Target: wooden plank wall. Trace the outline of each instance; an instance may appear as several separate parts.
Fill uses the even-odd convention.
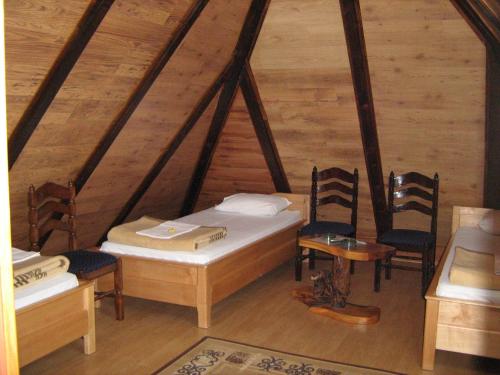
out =
[[[196,126],[187,137],[169,162],[128,217],[127,221],[136,219],[144,215],[169,219],[177,218],[181,209],[187,191],[204,142],[208,132],[218,99],[218,95],[216,95],[202,117],[201,117]]]
[[[238,90],[230,115],[224,128],[211,165],[204,182],[197,205],[195,210],[200,210],[212,206],[220,201],[222,197],[239,192],[274,193],[274,185],[259,143],[241,91]]]
[[[483,183],[485,116],[485,48],[464,20],[449,1],[439,2],[392,0],[390,8],[376,1],[364,2],[363,15],[366,20],[365,32],[371,64],[374,74],[372,78],[384,172],[395,171],[419,170],[430,176],[436,171],[440,174],[440,193],[438,229],[438,240],[443,246],[450,235],[452,205],[460,205],[481,207],[483,200]],[[402,31],[398,33],[391,32],[394,27]],[[410,214],[406,221],[414,220]]]
[[[431,176],[437,170],[441,180],[438,242],[443,246],[449,236],[452,205],[480,206],[482,201],[484,153],[485,54],[484,47],[449,1],[403,0],[361,0],[363,21],[374,96],[384,176],[386,182],[391,169],[398,173],[415,170]],[[319,0],[273,0],[251,61],[252,66],[281,158],[293,192],[309,192],[311,168],[316,165],[320,168],[337,166],[351,170],[356,166],[360,171],[360,186],[358,232],[362,237],[375,237],[375,232],[369,191],[339,6],[335,1]],[[247,156],[234,143],[231,155],[228,148],[215,159],[201,195],[200,208],[211,204],[226,195],[241,190],[253,191],[257,180],[247,181],[245,170],[217,168],[230,165],[224,160],[244,160]],[[397,222],[402,226],[414,221],[418,227],[424,225],[418,216],[410,215]],[[323,217],[347,220],[345,211],[323,213]],[[225,188],[208,190],[214,183]],[[269,178],[262,172],[261,183]]]
[[[26,196],[29,183],[39,185],[48,180],[62,182],[75,177],[107,128],[141,78],[149,64],[164,45],[193,1],[189,0],[149,0],[138,2],[117,0],[92,39],[10,173],[13,237],[15,246],[25,247],[27,232],[26,214],[27,210]],[[169,142],[204,92],[228,62],[249,5],[249,0],[212,0],[209,4],[104,158],[77,198],[79,238],[83,247],[95,243],[114,218],[161,151]],[[9,128],[13,127],[42,78],[87,5],[87,1],[58,2],[51,0],[41,0],[37,2],[12,0],[6,2],[6,15],[8,34],[7,80],[9,85],[9,112],[16,111],[9,120]],[[56,235],[47,242],[47,253],[64,246],[60,238]],[[175,185],[173,194],[184,194],[185,185]],[[46,61],[46,65],[38,64],[38,60]],[[68,15],[68,21],[58,21]],[[12,101],[24,105],[12,106]],[[39,31],[45,29],[49,30],[44,34]]]

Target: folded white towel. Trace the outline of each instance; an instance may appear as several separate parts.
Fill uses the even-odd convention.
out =
[[[182,234],[190,232],[200,227],[200,225],[195,225],[174,221],[167,221],[154,227],[143,230],[136,232],[139,235],[145,236],[153,238],[164,239],[168,239],[173,238]]]

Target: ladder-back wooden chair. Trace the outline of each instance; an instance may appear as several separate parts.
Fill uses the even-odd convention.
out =
[[[29,189],[28,199],[29,205],[29,230],[30,250],[40,252],[39,240],[53,230],[59,230],[68,232],[68,251],[61,254],[67,257],[70,261],[69,272],[75,274],[79,279],[92,280],[109,273],[114,272],[114,289],[109,291],[95,293],[95,300],[99,300],[107,296],[114,296],[116,320],[123,320],[124,314],[122,288],[122,274],[121,259],[109,254],[98,251],[77,249],[77,242],[75,218],[76,214],[75,198],[76,194],[74,184],[70,181],[67,187],[49,182],[36,189],[32,184]],[[59,220],[53,217],[54,212],[65,216],[66,220]]]
[[[358,178],[358,172],[357,168],[351,173],[343,169],[335,167],[329,168],[318,172],[316,165],[312,172],[312,178],[310,200],[310,222],[299,231],[298,236],[306,235],[325,234],[330,233],[355,238],[357,227]],[[319,206],[333,205],[333,204],[341,206],[351,210],[351,218],[350,223],[339,222],[335,221],[317,221],[317,211]],[[296,257],[295,276],[296,281],[300,281],[302,277],[302,261],[309,258],[309,268],[314,269],[316,259],[332,259],[332,257],[327,255],[317,255],[315,250],[309,249],[307,256],[298,245]],[[351,262],[351,273],[354,273],[354,262]]]
[[[413,270],[422,272],[421,292],[423,296],[434,273],[437,225],[439,180],[437,172],[432,179],[417,172],[411,172],[398,176],[391,172],[389,177],[388,196],[389,230],[378,236],[377,242],[395,247],[398,250],[411,253],[420,253],[421,257],[397,254],[393,257],[403,260],[421,261],[421,268],[392,264],[392,257],[387,258],[384,263],[379,259],[375,263],[374,291],[380,291],[380,278],[381,268],[385,268],[385,279],[391,279],[391,268]],[[412,229],[393,229],[393,214],[411,210],[430,216],[430,231],[424,231]]]

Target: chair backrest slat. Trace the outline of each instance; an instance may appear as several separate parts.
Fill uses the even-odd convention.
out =
[[[393,212],[399,212],[408,211],[412,210],[420,212],[427,215],[432,216],[432,208],[431,208],[420,203],[416,201],[409,201],[404,203],[396,205],[393,206]]]
[[[36,198],[40,204],[44,199],[51,198],[63,199],[68,200],[74,198],[74,194],[71,190],[71,188],[65,187],[51,182],[47,182],[36,190]]]
[[[324,181],[330,179],[339,179],[352,184],[354,181],[354,175],[347,171],[340,168],[334,167],[319,171],[318,174],[318,181]]]
[[[52,230],[60,230],[69,232],[71,229],[68,223],[53,219],[49,219],[39,226],[39,236],[42,237],[48,232]]]
[[[394,177],[394,184],[395,188],[405,185],[412,184],[417,184],[429,189],[432,189],[434,185],[434,181],[430,178],[417,172],[410,172],[405,174]]]
[[[58,212],[62,214],[66,214],[68,215],[72,213],[72,208],[68,205],[61,202],[53,201],[45,201],[38,209],[38,218],[41,219],[54,212]]]
[[[339,182],[335,181],[320,185],[319,184],[317,191],[319,193],[335,190],[339,191],[347,195],[351,195],[352,197],[353,192],[353,188]]]
[[[397,191],[394,192],[394,198],[403,199],[401,198],[406,198],[411,196],[415,196],[426,200],[432,202],[433,197],[431,193],[418,187],[408,187],[410,188],[401,189]]]
[[[342,206],[348,208],[352,208],[352,201],[348,201],[348,200],[338,195],[330,195],[328,196],[319,198],[317,201],[318,206],[319,205],[332,204],[332,203],[341,205]]]

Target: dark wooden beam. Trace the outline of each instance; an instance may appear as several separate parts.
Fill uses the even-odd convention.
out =
[[[488,1],[486,0],[451,0],[451,2],[471,27],[476,34],[483,42],[490,51],[500,60],[500,14],[498,14],[500,7],[498,4],[493,6],[493,1],[499,1],[497,0]]]
[[[227,82],[225,83],[219,98],[212,122],[210,127],[190,184],[189,189],[185,197],[181,210],[180,216],[184,216],[192,213],[198,199],[203,183],[205,177],[208,171],[210,165],[223,128],[227,120],[236,92],[238,78],[234,78],[234,67],[233,72]]]
[[[198,0],[193,4],[181,23],[179,25],[168,42],[150,66],[140,82],[133,92],[120,112],[114,120],[90,157],[89,157],[80,171],[75,181],[75,186],[77,194],[80,192],[112,144],[123,128],[166,65],[207,4],[209,0]],[[51,233],[49,233],[40,240],[40,246],[44,245],[48,239]],[[55,214],[54,218],[60,220],[62,216]]]
[[[258,36],[269,5],[269,0],[253,0],[243,25],[237,44],[233,53],[233,60],[228,77],[222,89],[207,137],[196,168],[193,175],[190,187],[186,195],[181,212],[181,216],[192,213],[196,204],[206,175],[210,165],[223,128],[227,120],[237,89],[240,76],[244,65],[250,56]]]
[[[198,0],[193,5],[176,30],[170,40],[165,46],[153,62],[123,108],[117,116],[100,142],[81,170],[75,181],[75,185],[77,193],[81,190],[110,147],[155,81],[199,16],[207,4],[209,0]]]
[[[247,61],[240,77],[240,85],[253,125],[267,164],[273,180],[276,191],[290,193],[291,189],[280,158],[267,117],[251,67],[248,61]]]
[[[491,51],[487,51],[486,80],[486,120],[485,145],[484,190],[484,206],[489,208],[500,209],[500,59],[496,58]]]
[[[171,158],[196,124],[220,89],[229,71],[229,64],[208,89],[193,110],[181,128],[162,153],[157,159],[154,164],[118,215],[100,239],[99,244],[106,240],[107,233],[114,227],[123,223],[128,216],[161,172]]]
[[[46,76],[31,101],[8,140],[8,148],[9,170],[13,167],[20,154],[34,132],[42,118],[73,68],[83,51],[107,13],[114,1],[115,0],[93,0],[89,5]]]
[[[386,200],[382,168],[373,99],[371,87],[369,68],[363,30],[359,0],[340,0],[341,9],[354,89],[366,166],[377,233],[380,234],[388,228],[387,204]]]

